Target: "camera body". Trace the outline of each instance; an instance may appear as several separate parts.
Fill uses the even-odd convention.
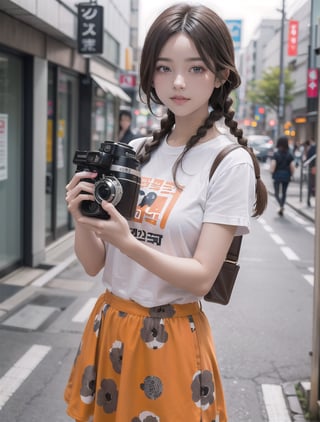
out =
[[[77,165],[76,172],[85,171],[96,172],[97,176],[94,180],[90,179],[83,179],[94,184],[94,193],[95,201],[85,200],[81,202],[80,207],[81,213],[86,216],[104,219],[110,219],[109,214],[105,212],[101,206],[103,200],[111,202],[122,215],[129,220],[134,217],[138,199],[141,179],[140,176],[140,164],[132,147],[124,143],[118,143],[111,141],[106,141],[100,144],[99,151],[76,151],[74,156],[73,163]]]

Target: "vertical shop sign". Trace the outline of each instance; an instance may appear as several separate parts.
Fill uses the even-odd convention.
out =
[[[0,114],[0,181],[2,181],[7,180],[8,176],[8,115],[6,114]]]
[[[134,74],[125,73],[121,73],[119,77],[119,81],[120,87],[125,88],[129,88],[134,89],[136,85],[136,75]]]
[[[236,19],[237,20],[231,19],[233,20],[226,20],[225,22],[229,30],[234,43],[234,46],[235,50],[239,50],[241,46],[241,40],[242,24],[242,20]]]
[[[319,72],[317,68],[310,68],[308,69],[307,84],[307,98],[317,98],[318,96],[318,76]]]
[[[78,53],[87,55],[98,54],[103,54],[103,32],[104,28],[103,23],[103,7],[97,5],[93,3],[78,3]]]
[[[298,21],[294,20],[290,20],[289,22],[288,31],[288,56],[297,56],[298,44]]]

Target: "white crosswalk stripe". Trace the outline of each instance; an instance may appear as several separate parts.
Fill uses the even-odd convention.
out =
[[[10,398],[28,377],[43,359],[51,349],[51,346],[39,345],[35,344],[14,364],[0,380],[0,410]]]

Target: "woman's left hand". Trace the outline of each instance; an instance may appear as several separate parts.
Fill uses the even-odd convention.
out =
[[[128,222],[118,211],[112,204],[106,201],[102,201],[101,206],[111,217],[107,220],[90,217],[82,217],[78,220],[89,229],[94,231],[97,237],[104,241],[113,245],[122,251],[126,243],[132,236],[128,223]]]

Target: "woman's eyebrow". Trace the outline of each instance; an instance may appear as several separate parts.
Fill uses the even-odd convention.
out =
[[[187,62],[200,61],[204,62],[202,61],[204,60],[200,57],[191,57],[184,60]],[[171,59],[166,57],[158,57],[157,61],[162,61],[169,62],[174,60],[175,59]]]

